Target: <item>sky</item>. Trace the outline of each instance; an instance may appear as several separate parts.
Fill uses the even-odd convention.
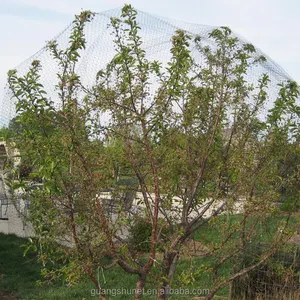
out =
[[[216,26],[229,26],[232,30],[251,42],[274,60],[295,80],[300,82],[300,0],[294,0],[181,0],[141,0],[131,1],[126,2],[132,4],[136,9],[161,16],[186,22]],[[45,43],[53,38],[72,22],[74,14],[78,14],[82,10],[88,9],[95,12],[99,12],[119,7],[124,4],[124,0],[0,0],[0,97],[2,97],[8,70],[15,68],[25,60],[43,47]]]

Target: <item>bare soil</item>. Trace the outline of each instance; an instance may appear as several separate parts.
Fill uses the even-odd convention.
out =
[[[182,255],[185,256],[199,256],[203,255],[208,252],[209,252],[209,249],[204,245],[201,242],[193,240],[190,240],[183,246],[182,251]]]

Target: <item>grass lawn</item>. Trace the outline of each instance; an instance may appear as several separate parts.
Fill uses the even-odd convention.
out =
[[[41,279],[40,274],[40,266],[34,253],[28,253],[24,258],[23,250],[20,246],[27,240],[11,235],[0,234],[0,299],[5,299],[10,300],[17,299],[28,300],[43,299],[47,300],[98,299],[98,296],[92,296],[95,288],[88,280],[82,281],[79,285],[69,288],[59,283],[49,286],[37,286],[36,282]],[[221,241],[222,235],[221,226],[227,226],[229,228],[241,220],[241,216],[234,216],[229,219],[225,216],[221,216],[215,223],[205,225],[195,234],[194,239],[200,241],[204,244],[217,243]],[[113,292],[116,288],[134,289],[136,276],[127,274],[119,267],[108,270],[99,273],[100,281],[105,289],[112,289]],[[201,267],[213,265],[214,260],[210,257],[188,259],[190,258],[186,258],[182,259],[179,264],[172,284],[172,288],[177,288],[182,287],[182,281],[178,280],[184,270],[187,276],[189,268],[197,270]],[[257,227],[258,233],[257,238],[267,241],[273,234],[282,218],[271,218]],[[212,277],[210,272],[202,272],[196,279],[185,282],[184,289],[209,289],[212,284]],[[219,275],[228,275],[231,271],[231,264],[229,262],[220,268]],[[107,299],[132,299],[133,295],[124,295],[110,296]],[[225,288],[217,294],[225,300],[228,294],[228,288]],[[194,299],[190,296],[179,296],[173,295],[169,299]],[[152,289],[156,287],[150,280],[145,289]],[[144,299],[155,299],[154,295],[144,296]],[[11,292],[16,298],[8,297]],[[247,225],[251,227],[251,219]]]
[[[26,239],[19,238],[14,235],[8,235],[0,234],[0,292],[0,299],[5,299],[10,300],[14,299],[31,300],[50,300],[93,299],[99,299],[92,295],[95,288],[88,280],[76,286],[69,288],[60,284],[40,287],[36,285],[36,281],[40,279],[40,266],[37,261],[36,257],[34,253],[28,253],[24,258],[23,250],[20,246],[26,242]],[[117,282],[118,288],[134,289],[136,276],[128,274],[118,267],[115,268],[108,270],[103,274],[100,271],[100,281],[105,283],[103,288],[115,290]],[[132,299],[131,295],[119,295],[107,297],[110,299]],[[188,266],[186,261],[179,265],[179,271]],[[189,297],[178,297],[174,296],[170,299],[192,299]],[[143,297],[146,299],[155,299],[154,295]],[[146,288],[152,289],[150,282]],[[199,288],[198,283],[195,287]],[[11,294],[15,296],[8,297]]]

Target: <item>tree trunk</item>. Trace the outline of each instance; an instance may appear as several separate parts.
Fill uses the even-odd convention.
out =
[[[136,286],[135,291],[134,300],[138,300],[142,299],[143,294],[143,290],[146,282],[146,276],[144,273],[143,275],[139,275],[139,278],[137,282],[136,281]]]
[[[156,299],[159,300],[164,300],[168,299],[169,295],[170,286],[170,282],[174,275],[179,257],[179,252],[168,252],[164,254],[163,266],[162,267],[163,280],[162,285],[158,288],[157,292],[157,296]]]
[[[100,291],[99,299],[102,300],[107,300],[106,296],[102,294],[101,293]]]

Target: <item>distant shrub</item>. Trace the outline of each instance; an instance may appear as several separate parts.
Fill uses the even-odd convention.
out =
[[[151,224],[142,219],[140,219],[131,227],[130,238],[130,244],[133,250],[140,252],[148,252],[150,247],[150,240],[152,229],[152,228]]]
[[[150,244],[152,229],[152,225],[149,221],[142,218],[139,218],[132,226],[130,232],[130,245],[133,250],[139,252],[149,252],[150,248]],[[164,236],[167,235],[168,231],[169,231],[168,227],[164,225],[164,221],[160,220],[162,222],[158,222],[162,225],[161,232],[161,239],[164,240]],[[158,251],[162,251],[163,249],[162,245],[158,243],[157,248]]]

